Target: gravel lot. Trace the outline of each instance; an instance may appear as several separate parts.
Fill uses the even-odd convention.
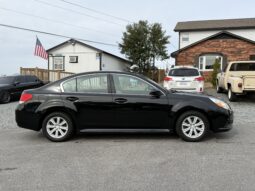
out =
[[[235,113],[234,130],[220,134],[211,134],[204,142],[196,143],[187,143],[182,141],[177,137],[168,133],[148,134],[92,134],[82,135],[68,142],[62,143],[52,143],[48,141],[39,133],[17,128],[14,119],[14,112],[17,102],[0,105],[0,185],[0,190],[69,190],[129,190],[149,191],[154,190],[214,190],[229,190],[233,191],[248,190],[254,190],[255,184],[255,116],[255,97],[246,97],[231,105]],[[223,93],[216,96],[227,99]],[[208,94],[215,94],[214,90],[209,90]]]

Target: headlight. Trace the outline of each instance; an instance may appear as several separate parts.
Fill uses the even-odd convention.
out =
[[[231,110],[230,106],[226,103],[223,101],[216,98],[210,97],[209,99],[214,102],[217,106],[223,108],[227,110]]]

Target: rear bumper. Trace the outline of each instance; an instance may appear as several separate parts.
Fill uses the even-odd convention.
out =
[[[183,86],[173,85],[168,82],[164,82],[163,86],[165,86],[163,87],[169,90],[172,90],[184,92],[198,92],[200,93],[204,91],[204,83],[197,83],[196,85],[188,86]]]
[[[172,90],[183,92],[187,92],[194,93],[194,92],[198,93],[202,93],[204,91],[202,87],[202,92],[200,89],[200,88],[195,89],[197,88],[191,89],[186,88],[188,89],[186,89],[182,88],[184,89],[176,88],[169,88]]]
[[[15,116],[16,122],[19,127],[36,131],[39,131],[41,129],[40,120],[40,116],[33,111],[28,110],[30,109],[25,109],[23,104],[20,105],[19,104],[15,111]]]

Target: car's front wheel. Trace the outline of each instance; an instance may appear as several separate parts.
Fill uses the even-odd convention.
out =
[[[190,111],[183,113],[178,119],[176,125],[176,131],[179,136],[185,141],[192,142],[197,142],[202,140],[206,135],[209,129],[209,122],[206,116],[203,114],[199,112],[195,111]]]
[[[1,102],[4,103],[9,103],[11,101],[11,97],[10,93],[6,91],[7,92],[3,92],[2,98]]]
[[[74,129],[73,124],[71,118],[67,114],[60,112],[54,112],[45,117],[42,127],[43,134],[50,140],[56,142],[60,142],[68,140],[73,135]]]

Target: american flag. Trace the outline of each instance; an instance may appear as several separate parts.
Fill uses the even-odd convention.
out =
[[[34,54],[36,56],[42,57],[42,58],[47,60],[48,59],[48,55],[46,51],[43,47],[39,39],[36,37],[36,42]]]

